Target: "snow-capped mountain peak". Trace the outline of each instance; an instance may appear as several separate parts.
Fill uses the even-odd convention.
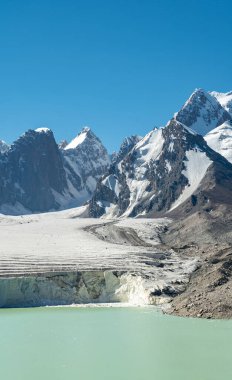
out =
[[[79,145],[83,143],[88,136],[93,135],[93,133],[89,127],[84,127],[78,135],[63,149],[67,150],[72,149],[76,149]]]
[[[35,132],[40,133],[51,133],[52,132],[51,129],[50,129],[46,127],[43,127],[35,129]]]
[[[62,149],[60,147],[64,160],[64,164],[69,191],[69,192],[73,197],[73,206],[80,205],[89,200],[96,187],[97,182],[104,173],[106,172],[110,165],[111,161],[107,151],[100,140],[92,131],[89,127],[85,127],[81,131],[71,142]]]
[[[175,119],[190,128],[194,130],[199,134],[204,135],[208,133],[211,130],[220,125],[231,118],[230,114],[224,109],[216,97],[202,89],[196,89],[190,97],[185,103],[181,110],[175,114]]]

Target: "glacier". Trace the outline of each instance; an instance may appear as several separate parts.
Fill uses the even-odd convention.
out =
[[[170,219],[135,219],[109,220],[83,219],[78,217],[84,208],[53,213],[18,216],[0,216],[0,237],[1,241],[0,268],[0,307],[24,307],[33,306],[79,304],[119,302],[131,305],[162,304],[168,304],[173,296],[183,291],[187,285],[191,273],[195,270],[199,263],[197,258],[189,258],[183,257],[172,250],[163,251],[158,247],[160,231],[169,223]]]

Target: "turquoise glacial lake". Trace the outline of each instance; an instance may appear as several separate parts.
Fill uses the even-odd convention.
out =
[[[58,307],[56,308],[9,309],[0,309],[0,372],[2,380],[67,380],[71,379],[92,380],[144,380],[148,379],[159,380],[227,380],[232,378],[232,321],[220,321],[182,318],[163,315],[152,308],[90,308]]]

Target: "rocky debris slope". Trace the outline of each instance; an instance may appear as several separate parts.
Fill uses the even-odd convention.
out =
[[[231,247],[211,246],[204,249],[202,255],[204,258],[202,264],[198,270],[192,274],[188,288],[180,295],[179,295],[173,300],[171,308],[169,312],[177,315],[184,316],[211,318],[232,318],[232,252]]]
[[[172,306],[169,311],[177,315],[213,318],[232,318],[232,276],[231,263],[232,253],[231,249],[232,243],[232,204],[231,197],[227,199],[228,204],[220,204],[213,210],[209,212],[201,210],[181,219],[177,218],[170,223],[165,231],[161,232],[160,236],[163,244],[166,249],[172,249],[178,254],[184,255],[184,257],[198,257],[200,262],[198,269],[191,274],[188,286],[184,292],[173,299]]]

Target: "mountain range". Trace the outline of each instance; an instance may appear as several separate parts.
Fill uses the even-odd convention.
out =
[[[85,205],[84,215],[94,217],[118,217],[122,216],[141,217],[188,215],[200,210],[211,213],[219,207],[231,205],[232,195],[232,93],[207,92],[197,88],[183,106],[164,127],[150,131],[145,137],[133,136],[125,138],[118,152],[110,155],[97,136],[87,127],[83,128],[79,134],[69,143],[64,140],[58,145],[51,130],[47,128],[29,130],[9,146],[0,140],[0,212],[7,214],[21,214],[57,210]]]

